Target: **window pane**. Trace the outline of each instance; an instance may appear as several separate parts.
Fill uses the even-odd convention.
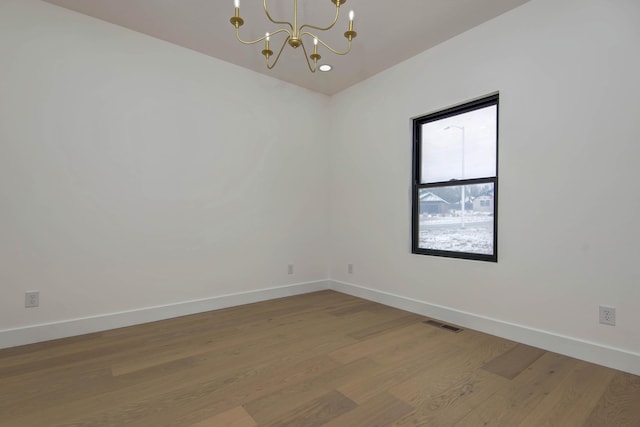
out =
[[[497,105],[487,107],[426,123],[421,125],[421,183],[447,182],[452,180],[471,179],[496,176],[497,128]]]
[[[490,255],[494,255],[494,187],[493,183],[459,186],[435,187],[419,190],[419,211],[418,248],[423,249],[440,250]]]

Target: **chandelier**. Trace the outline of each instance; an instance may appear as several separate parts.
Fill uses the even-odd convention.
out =
[[[321,27],[307,24],[302,25],[298,28],[297,0],[294,0],[293,22],[281,21],[277,21],[272,18],[267,7],[267,1],[264,0],[264,11],[267,17],[272,23],[287,27],[278,29],[272,32],[268,32],[262,37],[256,40],[250,41],[245,41],[240,38],[239,31],[240,26],[244,25],[244,21],[240,16],[240,7],[239,0],[234,0],[235,10],[235,14],[230,20],[231,24],[234,25],[237,39],[244,44],[250,45],[265,41],[265,46],[262,52],[266,60],[266,65],[268,69],[273,69],[276,65],[284,49],[287,44],[295,49],[301,46],[303,50],[308,67],[311,72],[315,73],[321,56],[318,52],[318,45],[322,45],[327,49],[337,55],[345,55],[350,52],[352,40],[358,35],[353,29],[354,12],[350,10],[349,17],[349,23],[348,30],[343,34],[348,41],[347,49],[343,51],[339,51],[333,48],[323,41],[316,34],[303,30],[307,29],[321,31],[327,31],[333,28],[337,22],[340,14],[340,6],[346,3],[347,0],[330,0],[336,7],[335,18],[331,24],[325,27]],[[272,64],[271,60],[274,52],[270,48],[271,37],[281,33],[287,34]],[[309,55],[303,41],[303,37],[313,41],[313,53]]]

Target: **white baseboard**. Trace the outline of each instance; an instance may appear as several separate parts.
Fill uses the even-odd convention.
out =
[[[338,281],[329,281],[329,288],[333,290],[439,320],[546,350],[589,362],[638,375],[640,375],[640,354],[628,351],[553,333],[449,308],[393,294]]]
[[[503,321],[389,293],[343,282],[327,280],[311,282],[251,291],[140,309],[10,329],[0,330],[0,349],[113,329],[262,301],[330,289],[336,291],[450,323],[583,360],[634,374],[640,376],[640,354],[603,345]]]
[[[324,290],[329,289],[328,281],[317,281],[238,293],[159,306],[147,307],[141,309],[66,320],[11,329],[0,330],[0,349],[97,332],[193,314],[262,301]]]

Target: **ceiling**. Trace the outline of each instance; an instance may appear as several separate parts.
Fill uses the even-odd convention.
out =
[[[347,27],[349,10],[355,10],[354,30],[359,34],[354,40],[351,53],[345,56],[335,55],[321,48],[322,62],[331,64],[334,68],[330,73],[309,73],[301,48],[295,49],[287,46],[275,69],[268,70],[261,52],[265,44],[245,46],[236,40],[234,28],[228,20],[234,14],[233,0],[43,0],[51,3],[146,34],[317,92],[332,95],[440,43],[525,3],[530,0],[349,0],[342,6],[340,19],[333,30],[321,35],[322,40],[342,51],[347,44],[343,34]],[[264,13],[262,0],[241,0],[240,14],[246,23],[239,32],[245,40],[258,38],[268,31],[272,33],[279,27],[269,23]],[[334,18],[335,7],[331,0],[298,0],[298,23],[325,26]],[[292,21],[294,0],[267,0],[269,11],[274,19]],[[280,45],[274,35],[270,48],[277,53]]]

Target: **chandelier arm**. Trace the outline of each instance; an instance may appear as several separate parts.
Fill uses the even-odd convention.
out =
[[[321,31],[327,31],[333,28],[337,22],[339,17],[339,7],[336,7],[336,13],[335,17],[333,21],[329,26],[325,27],[320,27],[312,25],[306,24],[302,25],[299,29],[301,33],[303,28],[310,28],[315,29]]]
[[[239,41],[244,44],[247,45],[255,44],[259,42],[264,41],[267,37],[266,35],[256,40],[250,41],[245,41],[240,38],[239,33],[239,28],[236,28],[236,36],[238,40]],[[287,37],[286,40],[287,40],[291,37],[291,33],[286,29],[280,29],[271,34],[270,32],[269,37],[270,37],[276,34],[283,32],[287,33]]]
[[[290,22],[282,21],[277,21],[272,18],[268,11],[267,5],[267,1],[265,0],[264,1],[264,10],[267,17],[272,23],[276,24],[285,25],[289,26],[292,32],[296,32],[293,26]]]
[[[312,73],[315,73],[317,64],[314,64],[314,67],[312,67],[305,47],[303,42],[301,42],[301,45],[303,49],[304,55],[305,58],[309,69]]]
[[[349,53],[351,49],[351,44],[352,44],[351,40],[348,41],[348,45],[347,50],[343,51],[338,51],[334,49],[315,35],[309,32],[304,32],[301,34],[301,38],[303,35],[307,35],[313,38],[317,38],[319,43],[335,54],[340,55],[345,55]]]
[[[273,69],[276,65],[285,47],[291,36],[289,35],[284,41],[279,51],[273,64],[269,65],[268,57],[266,60],[267,60],[267,67],[269,70]],[[288,34],[288,30],[283,30],[286,31]]]

